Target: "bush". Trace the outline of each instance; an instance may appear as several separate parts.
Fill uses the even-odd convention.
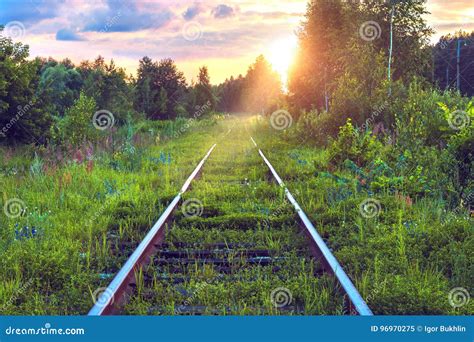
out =
[[[85,95],[81,92],[80,97],[74,102],[73,106],[68,109],[64,118],[57,118],[56,124],[52,129],[52,135],[54,140],[60,143],[68,143],[74,146],[76,146],[87,140],[89,141],[94,140],[98,137],[99,131],[93,127],[92,121],[96,108],[96,104],[94,99]]]
[[[297,123],[296,128],[297,140],[301,140],[303,139],[319,146],[324,146],[328,144],[328,136],[336,137],[340,127],[344,124],[340,117],[333,116],[331,113],[325,112],[319,112],[316,110],[310,110],[312,111],[302,113]]]
[[[340,128],[339,134],[337,138],[330,147],[330,162],[337,165],[341,164],[346,160],[350,160],[354,162],[359,166],[363,166],[375,159],[376,155],[382,150],[383,146],[370,131],[361,132],[353,127],[351,119],[348,119],[346,124]]]
[[[416,80],[409,85],[407,98],[399,98],[394,106],[395,120],[395,126],[398,136],[398,144],[411,149],[415,149],[419,146],[423,145],[445,147],[448,141],[450,136],[456,134],[456,131],[451,128],[448,121],[450,115],[457,109],[463,109],[468,107],[468,99],[461,97],[458,93],[448,92],[441,92],[426,86],[420,82]]]

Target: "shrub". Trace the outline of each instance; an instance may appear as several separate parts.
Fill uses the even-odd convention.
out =
[[[300,116],[296,126],[297,141],[304,140],[319,146],[326,146],[329,142],[328,137],[335,137],[339,131],[339,127],[343,125],[345,121],[340,121],[340,117],[333,116],[331,113],[325,112],[319,112],[316,110],[312,110],[308,112],[304,111]]]
[[[93,127],[92,120],[96,108],[96,104],[94,99],[85,95],[81,92],[80,97],[74,102],[73,106],[68,109],[64,118],[56,118],[56,124],[52,129],[52,133],[53,139],[61,143],[68,143],[74,146],[76,146],[87,140],[95,140],[98,136],[99,131]]]
[[[395,113],[395,127],[398,134],[398,144],[411,149],[417,149],[419,146],[424,145],[444,147],[450,136],[457,132],[450,128],[447,119],[454,109],[450,110],[449,108],[466,108],[468,100],[461,97],[458,93],[448,92],[443,93],[425,86],[421,82],[415,81],[410,84],[408,91],[407,98],[399,98],[395,107],[399,109]]]
[[[330,147],[330,162],[339,165],[348,159],[355,162],[357,165],[362,166],[375,159],[376,155],[381,151],[383,146],[370,131],[361,132],[353,127],[351,119],[348,119],[346,124],[340,128],[339,134],[337,138]]]

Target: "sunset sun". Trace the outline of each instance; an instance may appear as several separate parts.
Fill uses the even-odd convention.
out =
[[[275,41],[270,47],[268,51],[268,59],[275,71],[280,75],[283,85],[284,89],[287,89],[288,71],[290,67],[293,62],[295,56],[297,45],[297,37],[293,35],[288,37]]]

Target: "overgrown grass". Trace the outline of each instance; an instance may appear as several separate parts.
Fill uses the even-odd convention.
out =
[[[149,142],[126,149],[122,145],[109,152],[100,150],[83,160],[74,160],[74,155],[64,156],[63,161],[48,169],[44,167],[33,167],[36,162],[32,157],[31,148],[18,151],[3,151],[0,178],[2,200],[2,209],[11,199],[19,199],[22,212],[16,212],[12,206],[10,218],[2,211],[0,218],[0,266],[0,314],[84,314],[93,304],[92,294],[96,288],[107,285],[113,275],[121,266],[126,257],[113,255],[111,246],[125,239],[132,245],[140,241],[168,203],[170,198],[176,194],[198,161],[210,146],[211,128],[217,123],[214,118],[194,124],[191,130],[174,125],[171,130],[166,124],[166,133],[177,137],[170,140],[158,129],[137,134],[153,135],[153,139],[141,139]],[[213,134],[219,134],[221,127],[211,129]]]
[[[365,186],[364,179],[340,164],[329,163],[330,150],[303,145],[296,146],[286,138],[288,133],[275,130],[261,119],[252,132],[254,137],[298,201],[313,221],[361,293],[376,314],[472,314],[474,310],[472,301],[459,307],[449,304],[450,290],[461,287],[472,293],[474,281],[474,251],[473,222],[467,210],[459,208],[452,209],[441,199],[428,195],[411,198],[402,192],[382,188],[376,191]],[[368,199],[379,205],[374,216],[361,213],[361,204]],[[411,177],[400,177],[400,188],[405,188]]]
[[[198,216],[188,217],[185,205],[176,213],[174,223],[167,234],[165,251],[184,251],[185,257],[165,259],[159,256],[139,275],[143,280],[144,286],[138,290],[126,308],[127,314],[216,314],[225,315],[272,314],[341,314],[345,312],[344,301],[332,276],[320,273],[322,266],[310,257],[306,239],[302,234],[295,219],[295,212],[284,199],[282,190],[278,185],[267,180],[268,170],[252,144],[243,126],[245,120],[229,120],[226,124],[239,123],[226,138],[218,143],[217,147],[204,166],[202,177],[193,183],[192,191],[185,194],[185,200],[197,200],[202,202],[202,209]],[[291,297],[290,301],[281,307],[276,306],[271,293],[283,287]],[[271,255],[260,258],[250,258],[246,253],[262,253]],[[196,254],[205,252],[206,258],[195,258]]]
[[[445,202],[433,196],[410,197],[386,188],[367,189],[361,176],[346,166],[331,163],[330,150],[289,143],[285,132],[273,130],[267,123],[244,119],[194,121],[188,128],[180,124],[145,123],[138,131],[142,137],[112,150],[98,149],[88,158],[75,158],[72,154],[55,165],[42,150],[35,155],[32,149],[2,150],[0,176],[2,207],[11,199],[19,199],[26,205],[16,218],[0,214],[0,314],[85,314],[93,304],[92,294],[99,288],[106,286],[169,202],[176,194],[189,174],[212,144],[217,142],[218,146],[206,163],[201,177],[183,199],[199,199],[203,204],[202,215],[190,218],[179,210],[166,239],[168,251],[184,250],[192,256],[193,251],[216,243],[227,244],[228,248],[210,249],[216,257],[229,261],[230,272],[223,274],[212,264],[184,263],[180,265],[152,264],[137,274],[137,291],[124,311],[129,314],[193,314],[187,309],[207,314],[345,314],[342,299],[332,278],[319,273],[320,265],[309,259],[305,239],[295,225],[293,209],[286,203],[281,188],[269,182],[268,171],[248,138],[251,133],[313,222],[374,312],[378,314],[473,314],[473,301],[456,309],[449,303],[449,292],[460,286],[472,293],[474,244],[471,219],[465,211],[449,209]],[[250,250],[270,250],[278,258],[276,266],[247,265],[243,252]],[[291,291],[293,302],[286,310],[276,308],[269,294],[279,286]],[[372,218],[361,214],[361,203],[368,199],[376,199],[381,209]]]

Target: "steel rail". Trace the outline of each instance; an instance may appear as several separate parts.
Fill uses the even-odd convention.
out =
[[[359,315],[366,316],[371,316],[373,313],[364,300],[352,282],[328,247],[298,203],[288,189],[274,168],[265,156],[252,137],[251,138],[253,143],[279,185],[284,189],[286,196],[295,209],[300,219],[313,241],[319,253],[323,257],[326,264],[342,286],[352,305]]]
[[[129,289],[131,283],[133,283],[135,271],[148,261],[150,255],[154,252],[155,246],[164,235],[164,231],[163,227],[178,204],[181,199],[181,195],[188,189],[192,181],[200,171],[205,162],[216,146],[216,144],[214,144],[187,179],[183,186],[177,195],[168,206],[123,266],[108,286],[96,300],[94,305],[87,315],[92,316],[96,316],[113,314],[119,305],[124,301],[123,297]]]

